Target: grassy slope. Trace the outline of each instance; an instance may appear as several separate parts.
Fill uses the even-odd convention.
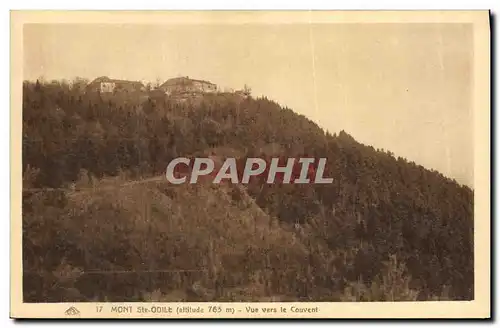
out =
[[[148,293],[155,292],[149,297],[181,300],[188,297],[206,300],[214,298],[223,299],[257,300],[272,296],[264,285],[273,271],[290,272],[300,270],[297,265],[307,252],[305,245],[297,238],[294,232],[285,229],[260,209],[241,186],[186,185],[172,186],[161,180],[118,188],[94,186],[95,191],[72,192],[64,209],[55,215],[59,216],[55,222],[58,236],[63,236],[52,249],[49,245],[44,258],[72,258],[71,269],[75,271],[74,276],[67,286],[48,292],[56,299],[77,298],[84,300],[106,295],[109,299],[138,298],[148,298]],[[288,261],[279,261],[280,266],[272,265],[273,270],[267,270],[273,259],[265,254],[288,257]],[[140,291],[129,285],[132,281],[138,285],[149,284],[149,288]],[[56,265],[50,271],[57,276],[64,266]],[[222,291],[217,290],[218,283],[227,287]]]

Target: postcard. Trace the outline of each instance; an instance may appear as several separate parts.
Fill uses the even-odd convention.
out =
[[[11,11],[11,318],[157,318],[161,319],[238,318],[490,318],[490,158],[490,15],[483,11]]]

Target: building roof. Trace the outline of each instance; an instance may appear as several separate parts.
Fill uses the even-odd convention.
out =
[[[173,85],[182,84],[192,84],[193,82],[197,82],[207,84],[215,85],[215,84],[208,81],[203,80],[191,79],[187,76],[183,77],[178,77],[169,79],[160,86],[161,87]]]
[[[90,85],[95,83],[108,82],[119,84],[130,84],[138,86],[144,86],[143,82],[137,81],[122,80],[116,79],[112,79],[106,76],[102,76],[97,78],[88,84]]]

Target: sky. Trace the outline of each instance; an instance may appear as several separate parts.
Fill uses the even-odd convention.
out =
[[[35,80],[42,76],[47,80],[80,77],[91,79],[101,76],[121,79],[162,82],[171,77],[184,76],[212,81],[222,88],[242,89],[245,84],[250,85],[254,96],[264,95],[310,118],[323,128],[335,134],[343,129],[361,143],[391,151],[395,154],[456,179],[460,183],[473,186],[473,144],[472,77],[473,49],[472,26],[465,24],[309,24],[167,25],[28,24],[24,26],[24,60],[23,73],[24,79]]]

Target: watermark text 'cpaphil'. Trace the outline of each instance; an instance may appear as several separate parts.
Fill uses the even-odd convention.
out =
[[[215,184],[227,181],[234,184],[238,183],[247,184],[253,181],[259,181],[271,184],[275,183],[314,184],[328,184],[333,182],[333,179],[324,177],[326,163],[326,158],[274,158],[269,161],[261,158],[248,158],[244,160],[233,158],[227,158],[223,163],[210,157],[206,158],[196,158],[192,159],[185,157],[181,157],[173,160],[168,164],[166,172],[166,177],[169,182],[173,184],[193,183],[209,178]]]

